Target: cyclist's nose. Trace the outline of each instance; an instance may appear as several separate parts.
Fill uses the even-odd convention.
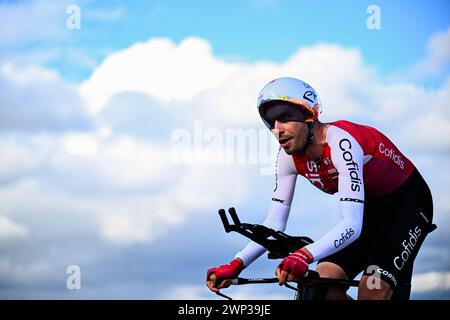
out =
[[[274,129],[275,129],[281,132],[282,131],[284,131],[284,128],[283,123],[277,120],[275,120],[274,125]]]
[[[277,139],[284,134],[284,128],[283,123],[280,122],[276,120],[273,125],[273,128],[271,130],[272,133]]]

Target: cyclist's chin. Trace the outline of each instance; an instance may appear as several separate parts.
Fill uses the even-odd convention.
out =
[[[294,143],[291,143],[289,146],[285,147],[282,148],[285,150],[286,154],[291,155],[296,154],[294,153],[298,153],[298,152],[297,148],[298,149]]]
[[[291,155],[292,155],[296,152],[291,148],[293,147],[288,147],[290,148],[282,148],[284,149],[286,154]]]
[[[291,141],[294,143],[291,143],[288,147],[284,148],[283,148],[288,155],[301,154],[304,150],[305,145],[303,144],[299,146],[296,142],[297,141]]]

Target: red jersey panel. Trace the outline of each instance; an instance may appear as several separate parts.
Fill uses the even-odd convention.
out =
[[[362,148],[364,155],[363,164],[363,174],[364,188],[366,197],[371,198],[387,195],[397,189],[409,176],[415,168],[411,161],[403,155],[395,145],[384,135],[376,129],[372,127],[341,120],[330,123],[330,125],[340,128],[352,136]],[[304,154],[292,156],[298,173],[306,178],[314,185],[326,193],[333,194],[338,191],[338,181],[339,173],[333,164],[331,159],[331,155],[333,151],[327,143],[323,154],[317,163]]]

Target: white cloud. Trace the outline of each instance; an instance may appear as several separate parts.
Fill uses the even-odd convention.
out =
[[[28,174],[37,167],[42,160],[42,154],[36,153],[31,149],[28,146],[17,143],[17,140],[11,137],[3,137],[0,140],[0,148],[1,152],[0,163],[0,179],[11,179],[15,180],[18,176]]]
[[[450,95],[450,76],[441,88],[434,90],[426,91],[420,88],[411,91],[409,95],[405,93],[406,98],[398,98],[406,100],[404,104],[399,104],[406,114],[404,121],[401,125],[401,131],[400,136],[405,142],[416,147],[427,150],[433,149],[437,151],[444,152],[450,151],[450,139],[445,138],[450,136],[450,111],[449,107]],[[407,106],[414,106],[410,112]]]
[[[66,24],[67,19],[71,17],[72,11],[66,11],[71,5],[77,5],[80,10],[81,28],[83,28],[83,20],[87,19],[102,22],[111,21],[115,21],[121,18],[125,12],[125,8],[121,7],[109,8],[96,8],[89,3],[91,1],[78,1],[74,4],[73,1],[65,0],[61,1],[43,0],[36,1],[32,1],[6,2],[0,2],[0,40],[4,43],[10,43],[14,44],[41,41],[47,43],[53,40],[60,40],[70,35],[71,30],[67,29]]]
[[[163,235],[167,227],[177,222],[167,214],[163,216],[155,197],[120,194],[115,196],[87,193],[65,191],[64,180],[57,180],[53,177],[47,177],[47,180],[25,179],[9,186],[3,186],[0,190],[0,211],[5,212],[10,212],[22,220],[29,222],[30,228],[36,239],[44,239],[51,243],[58,242],[65,238],[71,238],[81,242],[83,238],[104,239],[111,244],[126,245],[137,243],[148,243]],[[51,234],[47,234],[50,227],[52,231]],[[26,201],[23,200],[26,194]]]
[[[405,125],[402,133],[405,140],[409,142],[410,144],[424,148],[437,150],[438,151],[446,152],[450,151],[450,139],[445,138],[450,136],[450,120],[437,111],[432,111],[418,119],[413,119]],[[411,132],[416,132],[417,134],[412,135]]]
[[[132,189],[138,187],[151,187],[162,186],[167,182],[164,180],[173,178],[172,169],[170,165],[169,155],[167,152],[167,147],[162,144],[154,144],[131,137],[124,136],[116,139],[112,138],[99,146],[99,150],[94,167],[99,174],[99,178],[103,179],[109,184],[122,189]]]
[[[90,157],[94,156],[98,151],[98,143],[96,139],[92,135],[86,134],[67,134],[63,139],[62,144],[65,151],[70,154],[83,156]]]
[[[87,129],[91,124],[86,111],[74,87],[63,81],[55,71],[34,66],[30,66],[23,68],[17,67],[11,64],[0,64],[0,130],[5,131],[62,131],[78,129],[83,130]]]
[[[0,60],[7,64],[14,66],[39,66],[45,65],[51,61],[59,58],[62,54],[63,50],[58,47],[44,48],[40,47],[31,49],[26,52],[13,52],[5,51],[0,53]]]
[[[52,183],[63,183],[63,187],[66,191],[75,193],[80,192],[110,192],[140,190],[144,188],[161,188],[171,183],[178,173],[179,169],[171,167],[171,161],[168,146],[162,143],[149,142],[128,136],[110,136],[101,130],[99,132],[83,133],[69,133],[61,135],[37,135],[33,138],[19,136],[11,139],[9,143],[5,145],[7,154],[13,154],[12,158],[17,164],[30,162],[29,166],[34,167],[38,166],[47,173],[43,178],[48,180]],[[5,161],[4,168],[0,167],[0,172],[5,171],[14,165]],[[26,149],[16,151],[14,143],[21,145]],[[27,158],[30,154],[39,155],[31,160]]]
[[[30,263],[26,262],[25,263],[21,262],[13,261],[10,257],[6,256],[0,256],[0,278],[3,281],[18,284],[23,284],[29,286],[41,282],[45,282],[48,278],[50,271],[50,266],[48,262],[40,261],[35,261]]]
[[[178,99],[185,100],[189,99],[202,91],[222,85],[225,81],[226,77],[236,69],[234,65],[229,65],[213,56],[210,44],[202,39],[191,37],[184,40],[178,45],[166,38],[155,38],[143,43],[137,43],[126,49],[112,54],[103,61],[100,66],[96,68],[91,77],[80,86],[80,92],[85,99],[92,113],[100,111],[111,96],[123,91],[136,91],[146,93],[163,101],[169,101]]]
[[[145,141],[129,136],[108,136],[104,138],[101,133],[72,133],[56,136],[43,135],[26,138],[22,136],[11,137],[2,144],[4,153],[10,159],[2,158],[0,165],[0,171],[10,175],[15,184],[0,189],[1,209],[8,211],[18,211],[26,215],[40,215],[55,208],[64,208],[80,215],[81,219],[86,219],[85,213],[89,213],[91,222],[98,227],[99,235],[116,244],[127,245],[135,243],[147,243],[163,237],[167,231],[183,222],[193,213],[199,214],[213,210],[222,205],[225,200],[237,204],[243,201],[247,196],[249,189],[245,178],[239,178],[244,174],[243,170],[224,166],[220,170],[215,166],[199,166],[173,165],[169,145]],[[28,201],[24,202],[20,200],[26,193]],[[19,177],[12,175],[11,171],[22,175]],[[33,208],[27,208],[27,203],[33,203]]]
[[[249,194],[249,187],[245,178],[245,174],[244,170],[233,167],[229,168],[225,166],[205,165],[193,165],[188,167],[185,172],[180,178],[175,188],[174,196],[183,208],[196,210],[203,209],[211,209],[220,207],[223,202],[232,203],[240,203],[245,200]]]
[[[42,68],[36,66],[32,66],[25,68],[18,68],[11,64],[2,64],[1,67],[1,73],[5,80],[18,86],[24,86],[29,84],[33,84],[33,82],[42,81],[47,83],[52,82],[56,82],[60,79],[56,71]]]
[[[0,216],[0,241],[19,238],[25,238],[28,234],[28,229],[24,226],[15,222],[9,218],[5,216]]]
[[[290,74],[301,79],[304,79],[317,90],[325,108],[324,113],[332,117],[350,115],[356,116],[363,112],[365,108],[362,104],[362,100],[366,100],[370,92],[370,88],[374,86],[375,75],[373,70],[365,64],[359,50],[355,48],[345,48],[337,45],[321,44],[300,49],[288,60],[282,65],[282,70],[284,74]]]
[[[175,108],[171,108],[146,94],[141,92],[134,92],[126,91],[117,94],[110,98],[101,113],[95,116],[99,125],[103,125],[108,127],[117,134],[125,134],[153,139],[154,140],[162,140],[168,137],[170,131],[175,126],[176,116]]]
[[[152,212],[147,212],[137,218],[136,212],[132,215],[128,214],[115,216],[111,212],[104,219],[101,226],[102,235],[108,240],[116,244],[127,245],[134,243],[146,243],[154,240],[162,236],[163,229],[160,223],[151,217]],[[154,225],[160,225],[157,227]]]
[[[101,235],[105,240],[117,245],[124,246],[139,243],[150,243],[165,236],[169,230],[183,222],[188,212],[183,208],[176,205],[173,200],[165,195],[155,196],[149,195],[144,196],[134,195],[119,197],[113,200],[107,199],[84,204],[86,208],[96,215]]]
[[[450,272],[431,272],[427,273],[419,274],[413,276],[412,283],[412,291],[417,293],[435,291],[446,291],[450,290]]]
[[[450,27],[444,31],[438,32],[433,35],[428,42],[427,47],[427,55],[419,62],[415,65],[412,69],[413,74],[417,77],[421,76],[434,75],[441,73],[445,68],[449,66],[450,62]]]
[[[225,203],[231,203],[238,205],[244,201],[248,193],[247,181],[240,177],[244,172],[225,168],[219,169],[214,166],[207,168],[203,166],[182,167],[178,175],[172,176],[171,181],[164,192],[158,191],[154,194],[136,195],[131,195],[98,201],[86,204],[86,210],[90,210],[98,216],[102,236],[107,240],[120,245],[128,245],[136,243],[150,243],[165,236],[172,229],[194,216],[214,212]],[[233,170],[235,174],[230,174]]]
[[[67,30],[65,26],[65,20],[68,16],[65,11],[69,1],[55,1],[45,0],[43,1],[32,1],[10,2],[4,2],[0,3],[0,41],[8,43],[14,43],[30,41],[54,39],[58,39],[63,38]]]

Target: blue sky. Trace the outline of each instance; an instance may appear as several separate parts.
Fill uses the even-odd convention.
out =
[[[147,3],[147,10],[138,10],[140,4],[124,13],[124,22],[112,27],[104,36],[106,46],[111,43],[110,37],[114,38],[113,43],[117,44],[117,48],[129,45],[131,41],[142,41],[151,36],[164,36],[179,41],[188,35],[197,35],[210,40],[218,56],[239,58],[248,61],[268,59],[277,61],[286,60],[299,45],[311,45],[321,42],[338,43],[344,46],[356,46],[361,49],[367,62],[385,72],[404,68],[425,54],[423,44],[434,31],[445,29],[449,20],[448,1],[438,1],[431,6],[425,2],[395,1],[385,1],[378,4],[383,7],[382,16],[382,29],[375,32],[364,28],[367,16],[365,10],[371,1],[277,1],[233,1],[215,2],[207,1],[185,2],[173,1],[168,3],[160,4]],[[97,43],[98,37],[79,40]],[[148,11],[155,12],[154,16],[146,19]]]
[[[256,94],[263,84],[276,77],[288,75],[306,79],[318,91],[324,106],[323,121],[342,119],[373,125],[389,136],[421,171],[433,191],[437,229],[427,240],[416,262],[413,298],[450,298],[450,227],[449,176],[450,136],[450,10],[448,1],[292,1],[270,0],[220,1],[0,1],[0,218],[0,298],[129,298],[144,299],[213,298],[203,284],[206,269],[229,261],[247,242],[238,236],[224,233],[216,212],[221,207],[237,206],[243,221],[262,222],[270,202],[274,178],[268,163],[274,161],[276,146],[255,111]],[[340,220],[335,197],[324,195],[299,177],[287,232],[318,238]],[[255,288],[229,289],[232,295],[243,298],[289,298],[292,294],[275,286],[263,291]],[[241,162],[232,157],[237,143],[226,144],[226,134],[249,130]],[[74,263],[82,269],[82,290],[67,290],[65,269]],[[272,275],[275,262],[261,259],[245,271],[247,276]],[[366,8],[373,3],[381,9],[381,30],[368,30]],[[67,8],[75,3],[81,11],[81,29],[67,29]],[[180,153],[176,137],[190,135],[187,153]],[[231,155],[232,162],[223,161],[222,154]]]
[[[447,1],[382,1],[376,3],[381,9],[382,30],[370,30],[365,27],[367,16],[366,10],[372,1],[308,1],[248,0],[246,1],[225,1],[221,2],[201,1],[186,2],[178,1],[113,1],[103,2],[87,1],[69,2],[82,6],[82,30],[68,33],[56,39],[29,39],[24,43],[11,43],[12,47],[28,50],[36,48],[50,48],[56,46],[61,48],[76,47],[90,53],[97,62],[101,61],[109,50],[117,50],[128,46],[137,41],[145,41],[151,37],[168,37],[177,42],[188,36],[196,35],[208,39],[214,47],[214,51],[218,56],[233,59],[241,59],[248,62],[266,59],[277,61],[281,61],[287,58],[301,45],[312,45],[320,42],[335,43],[349,47],[359,47],[367,63],[374,66],[382,73],[390,73],[407,67],[427,53],[424,44],[435,31],[446,29],[450,15]],[[79,80],[88,77],[91,70],[82,66],[70,65],[62,58],[51,62],[49,66],[54,67],[70,78]],[[99,17],[90,15],[91,11],[107,13]],[[60,22],[64,22],[61,15]]]

